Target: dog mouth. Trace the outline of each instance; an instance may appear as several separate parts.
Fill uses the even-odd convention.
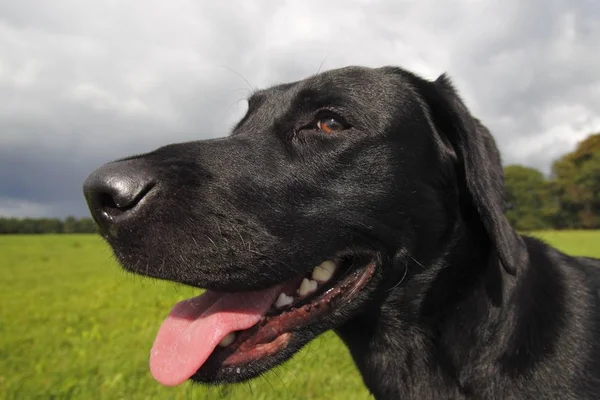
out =
[[[205,291],[202,295],[177,303],[161,326],[151,351],[150,367],[153,377],[163,385],[172,386],[180,384],[190,378],[201,381],[212,381],[217,376],[241,376],[240,372],[255,363],[278,355],[291,343],[294,333],[307,328],[331,315],[353,301],[374,275],[376,264],[373,258],[361,256],[353,256],[326,260],[306,274],[264,290],[234,293],[227,292]]]

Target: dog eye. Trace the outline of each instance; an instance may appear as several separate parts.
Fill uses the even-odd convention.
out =
[[[339,120],[333,117],[327,117],[316,120],[316,125],[317,129],[321,131],[326,133],[330,133],[343,130],[347,127]]]

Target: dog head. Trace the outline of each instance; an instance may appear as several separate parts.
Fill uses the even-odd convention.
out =
[[[177,384],[188,378],[204,382],[237,381],[253,377],[285,360],[319,333],[338,327],[377,303],[375,292],[396,282],[403,272],[393,260],[407,256],[427,266],[462,223],[484,237],[491,253],[497,253],[505,270],[513,274],[520,261],[515,259],[520,240],[503,216],[503,177],[499,154],[488,131],[472,117],[445,77],[431,83],[399,68],[372,69],[348,67],[254,93],[249,100],[248,111],[227,138],[168,145],[150,153],[109,163],[90,175],[83,188],[93,216],[121,264],[132,272],[208,289],[203,296],[178,304],[160,330],[152,355],[153,374],[164,384]]]

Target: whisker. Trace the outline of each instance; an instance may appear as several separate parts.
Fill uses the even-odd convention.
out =
[[[253,392],[252,385],[250,381],[245,382],[247,383],[247,385],[252,397],[253,397]]]
[[[265,258],[269,259],[269,260],[278,264],[280,264],[285,267],[294,272],[296,272],[296,270],[289,265],[282,261],[278,259],[275,259],[264,254],[260,252],[249,248],[247,251],[251,253],[256,254]]]
[[[229,67],[222,65],[220,67],[225,69],[231,72],[241,79],[247,84],[251,91],[256,91],[256,88],[241,74]]]
[[[405,268],[404,273],[400,281],[395,285],[391,288],[387,290],[388,292],[394,289],[400,285],[403,282],[407,275],[408,269],[408,262],[405,263]]]
[[[268,379],[266,375],[267,374],[261,374],[260,376],[266,381],[271,388],[271,389],[274,393],[275,390],[273,386],[269,380]]]
[[[325,56],[320,65],[316,73],[318,75],[320,73],[321,69],[323,66],[328,57],[328,55],[325,55]]]
[[[245,249],[245,242],[242,235],[241,234],[239,230],[234,224],[231,224],[231,226],[236,232],[240,238],[240,240],[242,241],[242,245]]]
[[[425,269],[425,266],[422,264],[417,260],[409,254],[407,255],[416,263],[424,269]]]
[[[281,377],[278,372],[276,368],[275,367],[272,371],[275,376],[280,380],[284,387],[285,388],[287,389],[287,386],[285,382]]]
[[[210,241],[217,251],[219,250],[218,247],[214,241],[207,235],[205,235],[208,240]],[[196,244],[197,246],[197,243]]]

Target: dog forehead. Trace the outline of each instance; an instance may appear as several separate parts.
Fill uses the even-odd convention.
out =
[[[413,87],[399,69],[384,68],[346,67],[324,72],[299,81],[275,86],[260,93],[265,96],[262,103],[272,110],[290,109],[294,110],[305,109],[313,109],[332,106],[359,115],[374,117],[368,114],[396,114],[403,108],[410,104],[416,105],[418,97]]]
[[[334,86],[339,85],[341,88],[349,86],[361,86],[366,87],[377,82],[377,77],[381,75],[378,70],[366,67],[362,67],[350,66],[351,67],[346,67],[327,71],[317,74],[300,81],[304,87],[310,87],[308,88],[318,87],[323,85]]]
[[[350,96],[354,98],[367,98],[371,100],[382,97],[393,92],[398,92],[398,88],[409,88],[408,82],[401,74],[395,73],[393,69],[387,68],[374,68],[351,66],[327,71],[296,81],[277,85],[257,91],[251,96],[250,101],[259,100],[269,100],[277,102],[289,102],[308,94],[319,94],[329,96],[335,95],[344,96]]]

